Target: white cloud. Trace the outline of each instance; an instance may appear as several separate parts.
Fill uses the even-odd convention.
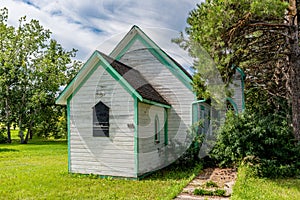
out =
[[[149,0],[145,1],[133,0],[86,0],[82,1],[74,0],[53,1],[45,0],[0,0],[0,8],[7,7],[9,10],[9,23],[16,26],[20,17],[26,15],[28,19],[38,19],[44,27],[51,30],[55,39],[67,49],[75,48],[79,50],[77,58],[84,60],[88,58],[92,52],[97,48],[102,50],[108,54],[110,44],[114,43],[130,29],[133,24],[137,25],[144,29],[151,27],[152,33],[148,35],[161,46],[160,42],[166,41],[170,42],[170,39],[177,36],[175,33],[184,30],[189,11],[196,7],[196,3],[199,3],[199,0],[178,0],[174,1],[168,0]],[[165,33],[172,33],[172,36],[161,33],[164,28],[175,31],[165,31]],[[154,27],[159,31],[155,34]],[[106,47],[100,48],[101,44]]]

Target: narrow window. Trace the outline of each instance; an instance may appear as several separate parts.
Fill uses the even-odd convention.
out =
[[[100,101],[93,107],[93,136],[96,137],[109,137],[109,107]]]
[[[160,143],[160,130],[159,119],[157,115],[155,117],[154,127],[155,131],[154,129],[155,134],[154,136],[154,140],[156,144]]]

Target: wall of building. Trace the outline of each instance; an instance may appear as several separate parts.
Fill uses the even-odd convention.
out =
[[[120,61],[138,70],[144,77],[172,106],[168,113],[168,145],[155,152],[160,157],[160,163],[158,167],[163,167],[175,161],[186,149],[190,143],[189,127],[190,128],[192,119],[191,108],[192,103],[195,97],[192,91],[186,87],[186,85],[179,80],[170,70],[151,53],[151,49],[148,49],[140,40],[136,40],[120,59]],[[140,168],[142,173],[144,169]]]
[[[70,100],[69,104],[70,126],[70,171],[76,173],[90,174],[90,173],[103,175],[129,177],[136,177],[134,150],[134,100],[111,75],[100,66],[95,70]],[[93,137],[93,107],[101,100],[105,105],[109,107],[109,137]]]

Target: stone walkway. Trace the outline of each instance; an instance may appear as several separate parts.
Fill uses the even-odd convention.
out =
[[[227,200],[229,199],[231,194],[232,194],[232,188],[235,182],[237,175],[237,170],[235,169],[228,168],[224,169],[218,168],[207,168],[202,171],[197,177],[186,186],[183,190],[175,199],[176,200]],[[224,189],[226,192],[226,197],[208,196],[198,196],[193,194],[194,190],[197,188],[205,188],[205,185],[208,181],[212,181],[218,185],[218,187],[213,189]],[[209,189],[206,188],[208,191]]]

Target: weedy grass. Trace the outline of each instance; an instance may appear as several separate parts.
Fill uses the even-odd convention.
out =
[[[244,166],[239,168],[238,177],[233,189],[233,194],[230,200],[249,200],[247,199],[256,200],[291,200],[300,199],[300,178],[273,179],[259,178],[251,176],[251,170]]]
[[[69,174],[68,169],[67,142],[63,141],[45,140],[35,139],[28,144],[22,145],[15,142],[12,144],[0,144],[0,199],[95,199],[173,199],[195,176],[201,170],[201,166],[189,169],[182,169],[178,167],[172,166],[157,172],[141,180],[132,180],[108,178],[104,179],[94,175],[89,175]]]

